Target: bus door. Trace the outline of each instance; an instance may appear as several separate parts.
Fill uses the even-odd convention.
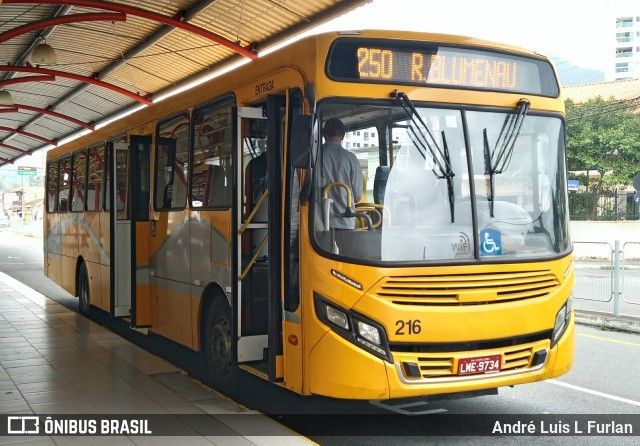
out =
[[[130,135],[130,141],[131,165],[129,178],[130,190],[129,196],[130,200],[131,234],[132,263],[131,280],[132,299],[131,304],[131,327],[149,327],[151,323],[151,299],[149,257],[149,251],[151,228],[151,224],[149,220],[150,202],[150,152],[152,140],[151,135]]]
[[[267,137],[266,130],[266,117],[262,108],[251,108],[244,107],[236,109],[236,153],[241,158],[234,163],[237,167],[236,210],[236,277],[236,289],[233,313],[236,317],[237,359],[238,363],[266,360],[265,352],[268,347],[268,313],[269,291],[268,283],[270,263],[268,253],[268,190],[266,150]]]
[[[111,304],[111,315],[118,317],[127,317],[131,315],[131,300],[134,277],[132,273],[132,242],[131,219],[129,193],[130,175],[130,152],[128,143],[117,142],[111,144],[110,150],[109,175],[111,179],[115,178],[115,181],[110,181],[110,207],[111,211],[110,218],[110,258],[111,272],[110,276]]]
[[[149,233],[150,148],[151,144],[151,136],[131,135],[129,143],[113,142],[110,152],[110,165],[114,168],[108,173],[116,181],[110,181],[111,197],[110,209],[117,209],[111,213],[111,314],[117,317],[131,317],[131,325],[135,327],[148,326],[151,318],[149,301],[150,297],[149,283],[148,252],[148,240],[145,235]]]

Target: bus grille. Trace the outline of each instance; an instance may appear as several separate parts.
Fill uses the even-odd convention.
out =
[[[417,358],[421,373],[424,378],[432,378],[437,377],[452,376],[458,374],[454,367],[455,362],[454,357],[439,354],[435,357],[427,356],[421,356]],[[513,350],[505,351],[503,355],[501,372],[528,367],[530,363],[534,350],[530,347],[521,349],[516,346]]]
[[[561,285],[555,275],[550,270],[538,270],[536,271],[504,272],[475,274],[466,274],[402,277],[387,277],[372,291],[375,296],[400,305],[445,305],[443,306],[493,304],[548,296],[556,290]]]
[[[469,356],[469,352],[457,354],[452,352],[446,353],[432,352],[426,353],[394,353],[395,360],[401,363],[407,361],[415,363],[418,365],[422,379],[453,378],[458,377],[457,372],[457,365],[460,358]],[[549,348],[549,340],[543,340],[526,344],[515,345],[487,351],[476,351],[473,356],[480,356],[498,354],[502,355],[502,361],[500,374],[517,371],[528,371],[532,365],[532,360],[535,352],[541,350]],[[493,374],[486,374],[486,378]],[[459,378],[466,378],[464,375]]]

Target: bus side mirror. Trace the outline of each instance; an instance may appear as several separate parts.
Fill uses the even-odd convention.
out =
[[[311,153],[312,120],[312,116],[304,115],[298,115],[294,117],[292,129],[290,149],[292,166],[296,168],[308,168],[311,164]]]

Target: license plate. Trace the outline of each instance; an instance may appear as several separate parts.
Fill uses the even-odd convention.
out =
[[[464,358],[459,359],[458,364],[458,375],[462,375],[477,374],[497,372],[501,370],[501,355],[493,355],[476,357]]]

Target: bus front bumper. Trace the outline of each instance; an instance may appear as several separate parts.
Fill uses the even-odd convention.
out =
[[[327,332],[311,352],[308,373],[308,393],[338,398],[379,400],[476,391],[540,381],[562,375],[571,369],[574,353],[574,319],[573,314],[565,332],[552,348],[548,339],[498,349],[456,352],[426,353],[393,352],[393,363],[382,360],[355,346],[333,332]],[[496,372],[459,374],[461,361],[469,363],[469,358],[494,358],[500,354],[501,370]]]

